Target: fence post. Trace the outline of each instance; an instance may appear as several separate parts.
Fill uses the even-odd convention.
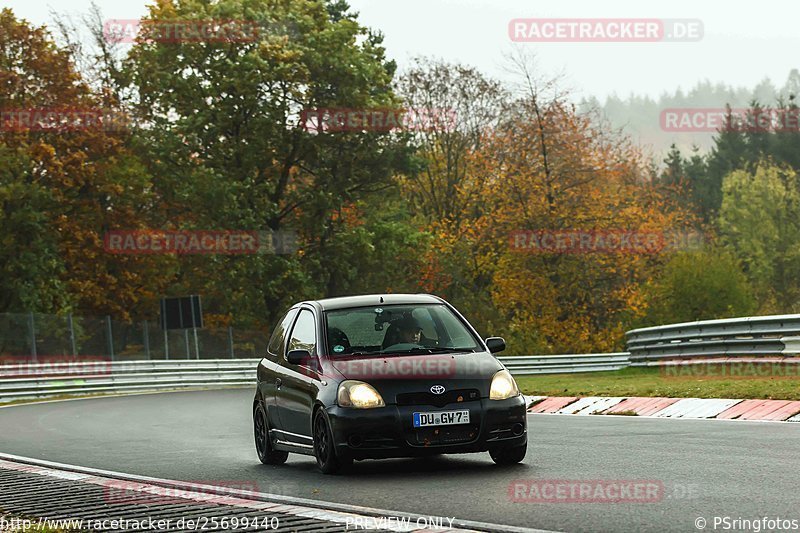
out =
[[[235,358],[234,346],[233,335],[233,330],[231,326],[229,326],[228,329],[229,351],[231,359]]]
[[[198,340],[197,329],[196,326],[193,330],[194,342],[195,346],[196,358],[198,360],[200,359],[199,350],[199,345]]]
[[[164,338],[165,356],[165,360],[169,360],[169,348],[168,331],[165,327],[164,330]]]
[[[35,321],[33,312],[29,312],[29,326],[31,338],[31,354],[34,361],[37,361],[38,357],[37,356],[36,337],[35,330]]]
[[[115,359],[113,343],[113,334],[111,321],[111,317],[107,314],[106,319],[107,333],[109,353],[112,361]]]
[[[185,348],[186,358],[187,360],[191,359],[190,350],[188,331],[188,329],[184,329],[185,344]]]
[[[70,312],[67,317],[70,337],[71,346],[72,354],[73,356],[77,356],[76,342],[75,337],[74,327],[72,314]]]
[[[149,332],[148,323],[146,319],[142,324],[143,332],[143,340],[145,351],[146,356],[149,361],[151,358],[149,340]]]

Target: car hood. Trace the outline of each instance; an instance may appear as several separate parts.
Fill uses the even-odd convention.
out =
[[[472,353],[408,355],[366,356],[343,358],[332,361],[332,366],[343,378],[367,382],[377,389],[388,403],[394,403],[391,399],[397,394],[408,392],[425,392],[435,385],[442,385],[446,390],[463,389],[478,389],[482,397],[488,397],[492,376],[504,367],[494,356],[487,352]]]

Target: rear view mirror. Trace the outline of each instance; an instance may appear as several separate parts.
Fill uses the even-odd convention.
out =
[[[506,343],[502,337],[490,337],[485,339],[485,342],[490,353],[495,353],[503,351],[506,347]]]

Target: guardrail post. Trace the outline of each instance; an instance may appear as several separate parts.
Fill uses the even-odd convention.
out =
[[[197,329],[196,326],[193,330],[194,342],[195,346],[196,358],[198,360],[200,359],[199,350],[199,345],[198,340]]]
[[[146,356],[149,361],[151,358],[149,340],[149,332],[148,323],[146,319],[142,324],[143,332],[143,340]]]
[[[106,319],[108,345],[110,357],[113,362],[115,358],[113,343],[113,334],[111,321],[111,317],[107,314]]]
[[[76,342],[75,337],[73,319],[71,312],[67,316],[70,338],[71,347],[72,355],[77,356]]]
[[[229,326],[228,329],[229,351],[232,360],[233,359],[235,358],[234,344],[233,335],[233,330],[231,326]]]
[[[35,322],[34,313],[30,311],[29,316],[29,325],[31,345],[31,355],[34,361],[37,361],[38,357],[37,356],[36,337],[35,330]]]

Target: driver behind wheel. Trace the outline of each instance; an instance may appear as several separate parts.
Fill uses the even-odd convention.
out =
[[[422,330],[423,329],[420,323],[412,316],[407,316],[399,320],[397,324],[399,332],[399,343],[419,344],[421,342]]]

